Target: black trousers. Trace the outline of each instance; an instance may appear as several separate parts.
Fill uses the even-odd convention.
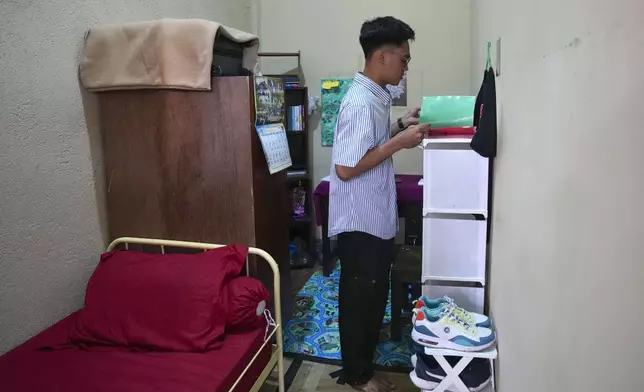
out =
[[[339,327],[343,366],[344,381],[351,385],[362,384],[370,380],[373,374],[373,359],[375,349],[378,343],[388,296],[390,271],[394,256],[394,239],[386,240],[361,232],[349,232],[338,235],[338,249],[341,265],[341,271],[339,291]]]

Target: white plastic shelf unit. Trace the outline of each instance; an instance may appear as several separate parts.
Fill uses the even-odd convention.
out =
[[[426,138],[423,143],[424,166],[423,185],[423,241],[422,268],[423,294],[432,297],[447,295],[452,296],[462,307],[478,312],[483,312],[485,283],[488,204],[488,160],[470,149],[471,138],[463,137],[457,138]]]

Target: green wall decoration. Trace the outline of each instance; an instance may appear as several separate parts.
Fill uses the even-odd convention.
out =
[[[337,121],[337,117],[342,100],[346,94],[353,80],[352,78],[349,79],[321,79],[321,142],[322,146],[333,146],[334,133]]]

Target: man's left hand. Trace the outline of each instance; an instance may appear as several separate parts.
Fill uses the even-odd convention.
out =
[[[405,127],[406,128],[412,125],[416,125],[419,124],[419,118],[420,108],[414,108],[410,110],[405,114],[405,115],[401,117],[401,120]]]

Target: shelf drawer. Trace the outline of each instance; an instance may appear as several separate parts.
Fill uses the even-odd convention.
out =
[[[424,150],[423,156],[424,166],[423,193],[424,191],[423,206],[424,210],[477,211],[487,211],[488,181],[488,160],[482,157],[472,150]]]
[[[487,222],[467,219],[448,219],[432,217],[424,217],[423,222],[423,242],[422,265],[422,275],[458,279],[475,279],[484,283],[486,260],[486,240]]]

